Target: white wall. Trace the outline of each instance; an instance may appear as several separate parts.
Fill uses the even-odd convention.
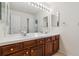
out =
[[[20,33],[22,31],[26,31],[27,33],[27,18],[29,18],[29,22],[30,26],[29,24],[29,30],[30,32],[34,32],[34,15],[33,15],[19,11],[13,10],[11,10],[11,32],[14,33]]]
[[[60,44],[60,51],[65,53],[67,55],[79,55],[79,3],[75,2],[77,3],[60,3],[62,2],[58,3],[52,2],[52,7],[51,5],[52,9],[58,9],[60,12],[60,28],[59,29],[61,37]],[[55,29],[54,27],[53,32]]]

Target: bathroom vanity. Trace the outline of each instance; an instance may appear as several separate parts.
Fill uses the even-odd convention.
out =
[[[18,41],[17,39],[13,41],[8,41],[5,43],[1,43],[0,41],[0,55],[3,56],[50,56],[56,53],[59,49],[59,39],[60,35],[59,34],[56,34],[52,35],[46,35],[40,36],[36,37],[38,36],[34,37],[28,38],[27,37],[23,38],[20,39],[20,37]]]
[[[2,21],[0,24],[1,24],[0,27],[1,28],[0,33],[0,55],[3,56],[49,56],[55,54],[59,49],[59,38],[60,36],[58,32],[59,32],[59,30],[57,31],[53,31],[52,26],[53,28],[52,23],[54,19],[54,16],[51,16],[51,11],[49,10],[52,10],[48,8],[41,5],[41,4],[40,2],[38,6],[38,3],[34,2],[29,2],[25,3],[21,2],[22,3],[18,2],[12,2],[8,3],[4,2],[6,3],[1,3],[2,5],[1,9],[2,8],[1,14],[2,13],[1,17],[1,21]],[[38,7],[37,9],[34,5],[33,7],[33,4],[37,6]],[[55,20],[57,19],[59,18],[55,18]],[[53,25],[55,23],[54,21]]]

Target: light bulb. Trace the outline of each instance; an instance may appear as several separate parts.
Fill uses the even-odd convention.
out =
[[[50,12],[51,10],[51,9],[40,3],[36,2],[29,2],[31,3],[27,3],[30,5],[40,9],[44,11]]]

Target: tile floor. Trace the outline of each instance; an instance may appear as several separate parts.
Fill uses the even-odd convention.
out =
[[[52,56],[64,56],[66,55],[60,52],[57,52],[57,53]]]

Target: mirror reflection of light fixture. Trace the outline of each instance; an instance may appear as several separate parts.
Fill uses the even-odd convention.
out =
[[[38,24],[38,22],[39,21],[35,20],[35,24]]]
[[[40,3],[36,2],[30,2],[27,4],[29,4],[34,7],[38,8],[44,11],[50,12],[51,9]]]

